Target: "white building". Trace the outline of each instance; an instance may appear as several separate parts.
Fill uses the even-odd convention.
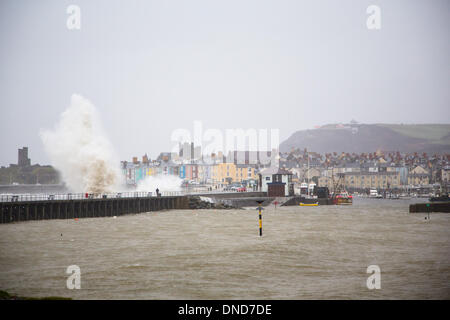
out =
[[[267,192],[268,196],[288,196],[294,194],[294,186],[292,182],[292,173],[284,169],[281,169],[277,167],[271,167],[264,169],[258,173],[259,179],[259,187],[262,192]]]

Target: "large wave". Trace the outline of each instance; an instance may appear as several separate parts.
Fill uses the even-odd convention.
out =
[[[88,100],[77,94],[72,94],[70,106],[62,113],[59,121],[53,130],[41,130],[40,135],[52,165],[59,171],[68,188],[73,192],[103,193],[116,191],[120,185],[120,178],[119,163],[111,143],[107,138],[102,127],[99,115],[94,105]]]

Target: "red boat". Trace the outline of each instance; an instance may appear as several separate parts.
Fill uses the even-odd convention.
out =
[[[350,195],[345,191],[332,196],[332,198],[333,204],[338,205],[352,205],[353,197]]]

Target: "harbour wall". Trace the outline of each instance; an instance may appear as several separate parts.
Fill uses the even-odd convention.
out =
[[[429,203],[424,203],[410,204],[409,208],[409,212],[412,213],[420,213],[435,212],[439,212],[450,213],[450,202],[431,202]]]
[[[266,197],[267,196],[267,192],[222,192],[214,193],[208,192],[210,193],[197,193],[194,195],[199,196],[209,197],[217,199],[229,199],[234,198],[232,199],[243,198],[264,197]]]
[[[328,198],[307,198],[299,196],[295,196],[290,199],[281,205],[284,206],[294,206],[299,205],[300,201],[301,203],[310,204],[317,203],[320,205],[332,205],[333,203],[332,199]]]
[[[66,219],[119,216],[129,214],[133,214],[171,209],[188,209],[189,203],[188,196],[166,196],[162,197],[149,197],[102,199],[49,200],[35,201],[0,202],[0,223],[7,223],[34,220],[61,219]]]

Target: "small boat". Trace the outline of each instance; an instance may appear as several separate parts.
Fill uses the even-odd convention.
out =
[[[375,189],[370,189],[369,198],[373,198],[380,199],[384,197],[380,194],[377,193],[379,192]]]
[[[391,193],[386,193],[386,199],[396,200],[400,199],[399,195]]]
[[[344,177],[343,175],[339,175],[339,179],[337,183],[334,182],[334,176],[332,176],[333,178],[333,186],[334,186],[332,195],[331,195],[330,199],[334,205],[352,205],[353,201],[353,196],[348,193],[345,188],[345,184]]]
[[[443,195],[431,197],[430,196],[429,201],[434,202],[446,202],[450,201],[450,197],[449,194],[443,194]]]
[[[338,205],[352,205],[353,199],[353,197],[346,192],[342,192],[336,195],[333,195],[332,200],[333,198],[333,204]]]
[[[317,206],[320,205],[316,202],[317,203],[308,203],[310,204],[306,203],[301,203],[300,201],[299,206]]]

